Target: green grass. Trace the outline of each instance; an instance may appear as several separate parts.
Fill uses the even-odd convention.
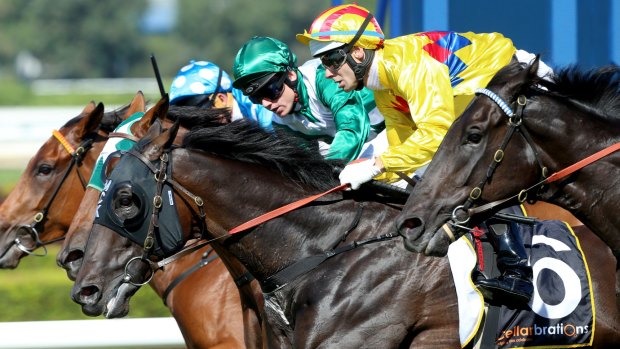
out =
[[[22,169],[2,169],[0,172],[0,198],[5,197],[11,190],[17,182],[23,171]]]

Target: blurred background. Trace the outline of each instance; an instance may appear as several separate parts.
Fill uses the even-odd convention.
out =
[[[153,103],[160,97],[150,60],[151,52],[156,56],[167,91],[178,69],[192,59],[212,61],[230,73],[235,54],[244,42],[255,35],[273,36],[289,44],[301,63],[310,58],[308,48],[295,41],[295,34],[303,32],[318,14],[332,5],[352,2],[321,0],[105,0],[0,0],[0,181],[0,200],[11,190],[29,159],[50,135],[51,131],[78,114],[89,101],[103,102],[109,110],[128,103],[139,89]],[[542,55],[543,60],[555,68],[575,64],[586,68],[620,62],[620,0],[466,0],[361,0],[356,2],[374,12],[388,38],[421,31],[442,30],[485,32],[499,32],[512,39],[517,47]],[[70,283],[63,271],[55,267],[54,249],[46,258],[25,258],[17,270],[0,270],[0,322],[13,321],[79,319],[86,318],[69,297]],[[133,303],[131,317],[150,317],[169,316],[166,308],[150,289],[143,289]]]

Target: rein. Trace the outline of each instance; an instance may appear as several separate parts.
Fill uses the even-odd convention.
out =
[[[228,232],[232,235],[238,233],[259,225],[270,220],[292,211],[333,192],[341,191],[349,187],[351,184],[341,184],[322,193],[305,198],[291,203],[268,212],[234,228]]]
[[[165,306],[167,306],[167,299],[170,294],[175,287],[192,274],[216,259],[220,257],[216,254],[210,255],[214,250],[210,248],[203,253],[199,262],[190,268],[185,271],[172,281],[165,290],[162,295],[162,299]]]
[[[263,280],[259,280],[263,293],[270,294],[277,291],[298,277],[314,269],[327,260],[338,255],[368,244],[390,240],[399,235],[391,233],[356,241],[340,247],[337,246],[346,240],[348,234],[356,228],[361,218],[364,205],[361,204],[350,226],[346,230],[341,239],[330,249],[319,254],[306,257],[296,261],[295,262]],[[228,232],[232,235],[244,231],[299,208],[328,194],[344,190],[350,186],[350,184],[342,184],[326,191],[291,203],[268,212],[236,227]]]
[[[451,220],[443,226],[443,231],[447,234],[451,241],[455,240],[454,235],[446,232],[450,230],[447,225],[463,229],[472,230],[464,225],[473,216],[480,213],[503,207],[508,203],[516,199],[520,204],[527,200],[528,193],[534,189],[539,189],[546,185],[554,182],[566,177],[575,172],[595,162],[608,155],[620,150],[620,142],[616,143],[597,152],[563,169],[553,173],[551,176],[547,176],[548,168],[543,166],[538,153],[531,137],[527,131],[522,125],[523,117],[523,111],[527,103],[527,98],[523,95],[518,96],[517,101],[517,109],[515,113],[502,98],[495,93],[487,89],[477,89],[475,93],[485,95],[498,105],[508,117],[508,130],[500,146],[494,155],[493,161],[488,167],[486,176],[477,186],[472,189],[468,198],[464,204],[455,208],[452,214]],[[542,179],[533,185],[508,198],[488,203],[477,207],[473,207],[475,201],[480,198],[485,184],[490,181],[496,168],[502,161],[504,157],[504,151],[515,130],[522,134],[527,143],[533,151],[537,161],[541,169]],[[460,221],[458,216],[459,212],[465,212],[466,219]]]
[[[53,202],[74,166],[75,167],[83,189],[86,190],[86,182],[79,168],[87,151],[91,149],[95,139],[90,138],[86,139],[75,149],[68,140],[57,130],[53,130],[52,134],[59,142],[63,147],[71,156],[71,161],[68,167],[63,174],[61,180],[53,191],[51,196],[43,207],[33,218],[33,222],[29,225],[22,225],[17,229],[24,231],[34,239],[35,245],[31,248],[23,244],[19,236],[15,238],[14,243],[18,249],[27,254],[37,256],[47,256],[47,250],[46,245],[62,240],[64,236],[47,241],[41,241],[37,227],[46,217]],[[32,252],[41,246],[45,252],[39,254]]]

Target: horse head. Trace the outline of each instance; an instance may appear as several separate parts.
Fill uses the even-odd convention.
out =
[[[147,111],[142,118],[131,125],[130,131],[134,140],[143,138],[151,126],[159,119],[164,128],[171,126],[176,119],[180,123],[181,127],[175,138],[178,143],[188,129],[198,125],[210,127],[227,123],[229,119],[226,115],[231,113],[228,109],[214,109],[204,110],[194,107],[173,107],[169,109],[168,97],[161,99],[158,103]],[[57,256],[57,264],[65,269],[69,278],[74,280],[81,265],[85,247],[91,230],[94,217],[94,209],[99,198],[100,191],[93,188],[88,188],[79,209],[72,222],[62,247]],[[113,169],[116,159],[109,159],[107,169]],[[120,135],[112,135],[116,137],[123,137]]]
[[[94,210],[99,199],[100,191],[92,187],[88,187],[71,222],[62,246],[57,255],[57,264],[66,270],[69,279],[74,280],[82,263],[83,251],[87,241],[94,217]],[[130,142],[134,142],[134,139],[140,139],[145,135],[151,125],[157,120],[164,120],[169,105],[167,98],[162,98],[155,106],[151,108],[137,121],[131,125],[131,135],[136,138],[128,138],[124,140]],[[115,159],[111,159],[108,163],[108,168],[113,168]],[[125,136],[118,134],[112,137],[121,138]],[[137,111],[144,111],[144,104],[142,104],[142,109]]]
[[[430,255],[442,256],[447,253],[448,245],[468,228],[476,225],[484,216],[470,217],[467,213],[468,206],[505,198],[519,191],[525,183],[532,183],[541,176],[540,169],[536,168],[538,155],[534,155],[533,151],[520,132],[507,140],[506,136],[511,122],[526,123],[529,130],[530,119],[523,116],[540,112],[542,107],[539,103],[528,103],[526,112],[518,120],[507,117],[505,107],[516,111],[519,106],[518,96],[524,89],[537,81],[538,59],[526,67],[518,63],[513,63],[500,70],[486,88],[507,102],[500,106],[486,95],[478,94],[464,112],[453,123],[424,175],[424,179],[416,185],[402,212],[396,220],[396,227],[405,240],[406,249]],[[489,174],[489,166],[495,167]]]
[[[79,264],[83,265],[75,275],[76,282],[73,289],[73,299],[82,306],[83,311],[91,316],[104,313],[106,317],[125,316],[129,309],[129,300],[142,284],[147,283],[152,276],[152,265],[148,263],[141,263],[141,247],[145,241],[134,239],[135,232],[127,236],[97,232],[97,224],[93,225],[93,218],[98,217],[102,209],[101,204],[108,191],[118,189],[115,206],[120,204],[119,215],[127,214],[131,216],[123,217],[116,216],[112,219],[121,225],[133,220],[133,227],[149,223],[150,215],[142,216],[154,198],[130,194],[134,191],[143,191],[142,186],[143,182],[139,179],[140,183],[123,183],[120,187],[108,188],[112,184],[107,184],[100,200],[83,201],[80,212],[90,212],[74,219],[76,230],[70,231],[67,241],[72,249],[69,254],[62,250],[59,258],[80,254]],[[134,135],[143,141],[139,142],[145,162],[157,162],[172,143],[178,143],[188,128],[178,126],[182,123],[189,127],[197,123],[204,125],[214,121],[218,125],[225,110],[216,110],[202,111],[202,121],[197,118],[173,117],[177,121],[173,123],[160,111],[168,105],[157,103],[137,124]],[[175,226],[176,232],[187,231],[196,231],[195,225],[202,221],[184,217],[193,213],[172,208],[174,212],[178,212],[178,218],[166,216],[168,211],[164,209],[165,219],[158,221],[159,228],[163,230],[168,226],[168,221]],[[133,157],[126,153],[118,162],[108,162],[105,173],[112,174],[116,168],[128,170],[125,174],[133,172],[136,167],[123,165]],[[147,188],[156,185],[154,173],[143,173]],[[111,259],[108,251],[120,251]],[[66,264],[71,267],[77,263],[75,259]],[[187,222],[187,225],[176,226],[176,222]],[[185,200],[182,196],[174,201],[181,203]],[[142,169],[152,170],[143,163]],[[145,125],[150,125],[145,135]],[[178,244],[173,250],[183,246]],[[165,195],[177,195],[170,192]],[[162,241],[158,236],[155,241]]]
[[[405,238],[407,249],[432,255],[444,255],[451,241],[503,206],[528,201],[542,200],[558,205],[568,210],[587,225],[609,245],[616,254],[620,256],[620,233],[616,228],[620,222],[612,213],[618,202],[615,188],[602,179],[620,175],[620,171],[614,162],[618,155],[604,157],[568,172],[562,171],[619,141],[617,113],[620,107],[618,67],[608,67],[583,72],[573,67],[563,68],[548,79],[538,76],[538,58],[528,65],[512,63],[499,71],[486,88],[477,90],[477,95],[469,106],[450,128],[426,173],[425,178],[415,189],[396,223],[396,228]]]
[[[35,254],[34,250],[41,246],[46,254],[45,245],[63,237],[76,210],[96,158],[103,146],[107,133],[105,125],[109,126],[116,121],[116,113],[104,113],[102,104],[95,105],[92,101],[84,109],[80,115],[70,120],[47,140],[31,159],[15,187],[9,195],[0,209],[0,268],[16,268],[21,258],[29,254]]]

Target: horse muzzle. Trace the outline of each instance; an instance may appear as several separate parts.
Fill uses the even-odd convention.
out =
[[[424,221],[420,218],[416,216],[407,217],[399,218],[396,223],[396,227],[399,235],[401,235],[404,239],[404,244],[406,249],[413,252],[419,253],[423,253],[425,249],[422,239],[425,228]]]

